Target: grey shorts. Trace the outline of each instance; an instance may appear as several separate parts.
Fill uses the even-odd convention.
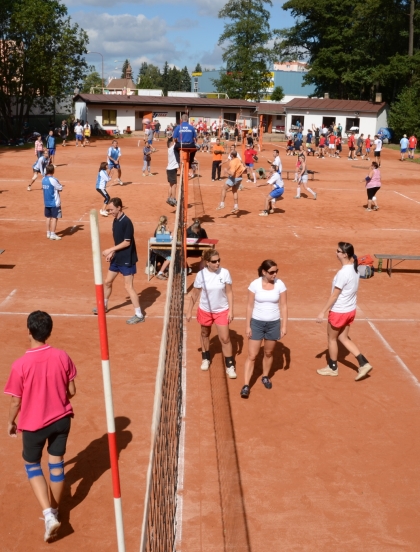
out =
[[[259,341],[263,339],[272,341],[276,341],[280,339],[280,319],[273,321],[262,321],[251,318],[251,323],[250,323],[252,334],[251,339]]]

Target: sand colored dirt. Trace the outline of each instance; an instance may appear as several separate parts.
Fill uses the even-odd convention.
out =
[[[219,342],[212,336],[213,361],[209,373],[200,372],[199,327],[194,319],[187,326],[186,420],[182,528],[178,549],[184,552],[368,551],[373,552],[415,551],[420,547],[419,480],[418,476],[420,373],[418,359],[420,263],[404,263],[395,268],[391,278],[384,272],[360,283],[357,318],[350,335],[374,367],[371,377],[355,384],[356,360],[340,349],[338,378],[323,378],[315,372],[326,364],[326,325],[318,326],[314,320],[329,295],[332,278],[339,267],[334,255],[338,240],[353,242],[357,254],[373,253],[419,254],[420,214],[419,165],[398,162],[398,152],[384,150],[381,170],[383,186],[378,194],[379,212],[366,212],[363,179],[370,163],[343,159],[308,160],[309,168],[318,171],[311,185],[319,198],[294,200],[295,184],[285,180],[285,197],[276,204],[276,213],[266,218],[258,216],[269,187],[245,182],[239,197],[240,214],[231,215],[232,199],[228,194],[225,211],[216,211],[222,183],[210,181],[211,154],[198,154],[201,189],[190,183],[190,220],[204,209],[203,224],[210,238],[217,238],[222,265],[232,272],[236,317],[231,327],[239,379],[226,381]],[[56,175],[63,184],[63,219],[58,222],[59,243],[46,240],[40,178],[28,193],[34,151],[0,150],[0,250],[0,311],[3,342],[0,376],[4,386],[12,361],[24,353],[27,345],[26,314],[38,308],[52,313],[55,327],[50,343],[67,351],[78,366],[77,394],[74,400],[75,415],[66,456],[67,487],[62,506],[63,524],[59,539],[49,547],[59,551],[116,551],[111,483],[96,319],[90,313],[95,304],[88,213],[103,203],[95,189],[96,173],[110,143],[98,141],[88,148],[57,147]],[[168,215],[171,230],[175,211],[166,204],[166,143],[159,141],[152,162],[153,177],[141,177],[142,153],[135,139],[121,139],[124,186],[110,185],[109,194],[121,197],[134,224],[139,260],[135,285],[147,316],[146,323],[131,327],[124,322],[133,312],[121,280],[115,281],[108,321],[127,551],[138,551],[150,441],[150,425],[166,283],[144,275],[147,244],[161,214]],[[262,386],[257,368],[248,402],[239,398],[247,349],[244,320],[248,285],[256,276],[256,268],[264,258],[275,258],[288,291],[289,323],[287,336],[276,347],[271,391]],[[43,550],[41,513],[23,472],[20,438],[12,441],[5,432],[9,398],[4,396],[0,408],[4,429],[0,436],[0,531],[2,552]],[[100,218],[102,249],[112,244],[111,219]],[[267,143],[257,165],[267,167],[273,147]],[[280,148],[284,169],[293,170],[296,161]],[[191,289],[195,274],[187,278]]]

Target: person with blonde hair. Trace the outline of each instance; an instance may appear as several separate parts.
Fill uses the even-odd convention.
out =
[[[232,280],[228,270],[220,266],[221,260],[218,251],[211,249],[204,251],[203,259],[206,266],[198,272],[186,311],[186,319],[189,323],[191,319],[193,306],[200,298],[197,313],[197,321],[201,326],[201,334],[202,356],[201,370],[205,371],[209,369],[211,361],[210,352],[210,342],[211,326],[215,324],[225,359],[226,372],[229,378],[236,379],[237,375],[235,370],[232,347],[229,331],[229,324],[234,318]]]

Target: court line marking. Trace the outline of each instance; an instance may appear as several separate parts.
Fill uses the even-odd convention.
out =
[[[403,197],[419,204],[420,204],[420,202],[407,196],[396,191],[393,192]]]
[[[394,318],[390,319],[374,318],[368,318],[356,318],[354,322],[391,322],[416,323],[420,322],[420,318],[412,318],[398,319]],[[75,318],[76,317],[90,317],[97,318],[93,313],[49,313],[50,316]],[[28,316],[31,312],[20,312],[0,311],[0,315],[21,316]],[[292,321],[313,322],[317,320],[317,318],[298,317],[289,317],[287,321]],[[120,315],[107,313],[107,317],[112,318],[127,318],[128,314]],[[146,315],[146,318],[155,319],[161,319],[165,317],[162,315]],[[246,317],[235,317],[234,320],[246,320]],[[197,317],[191,317],[194,319]]]
[[[2,307],[6,305],[9,301],[15,294],[17,291],[17,289],[13,289],[6,298],[0,303],[0,307]]]
[[[394,350],[378,329],[376,327],[369,319],[367,321],[369,325],[376,334],[382,342],[385,347],[390,353],[394,355],[395,359],[400,365],[410,378],[417,387],[420,387],[420,383],[418,379],[414,375],[408,367]]]

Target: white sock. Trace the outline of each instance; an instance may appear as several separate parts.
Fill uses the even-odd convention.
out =
[[[311,194],[315,196],[315,194],[311,188],[307,187],[307,189]]]
[[[140,318],[142,318],[142,312],[140,307],[136,308],[135,309],[135,315]]]
[[[106,299],[105,298],[104,303],[105,308],[107,308],[108,303],[108,299]]]
[[[48,238],[51,234],[51,232],[49,231],[47,231],[47,236]]]
[[[224,207],[225,203],[224,205],[224,202],[220,202],[220,207]]]
[[[238,204],[234,204],[234,209],[238,209]]]
[[[47,519],[49,517],[54,516],[53,509],[51,507],[46,509],[42,512],[45,519]]]
[[[297,197],[300,197],[300,191],[301,193],[300,187],[297,187]]]

